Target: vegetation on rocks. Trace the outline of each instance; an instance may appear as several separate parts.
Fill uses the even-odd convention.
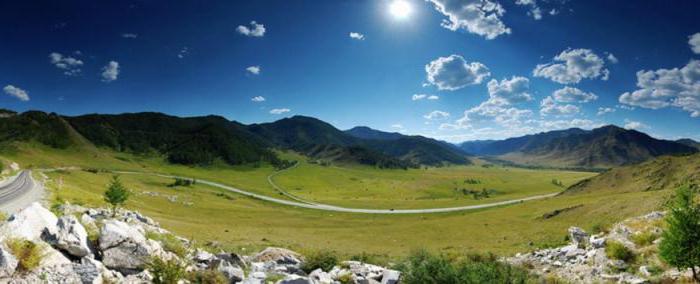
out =
[[[11,238],[13,239],[6,240],[6,244],[12,254],[17,258],[18,262],[18,266],[17,268],[19,272],[28,272],[33,270],[39,266],[41,262],[44,257],[44,253],[40,245],[34,242],[29,240],[16,238]]]
[[[158,257],[153,257],[149,262],[146,267],[150,271],[153,276],[152,282],[155,284],[169,284],[178,283],[178,281],[184,279],[186,276],[186,267],[182,264],[180,260],[176,259],[170,259],[166,260]]]
[[[607,256],[612,259],[621,260],[627,262],[634,260],[635,255],[634,252],[621,243],[616,241],[607,241],[606,244],[605,251]]]
[[[320,268],[325,271],[329,271],[335,266],[339,263],[337,254],[335,252],[328,250],[319,250],[307,254],[303,263],[301,269],[308,273]]]

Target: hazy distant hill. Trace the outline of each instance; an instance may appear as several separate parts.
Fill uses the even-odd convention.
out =
[[[685,139],[680,139],[675,141],[675,142],[683,144],[687,146],[693,147],[700,150],[700,142],[691,139],[687,139],[687,138]]]
[[[496,141],[488,141],[466,142],[460,145],[465,151],[474,150],[472,153],[481,155],[492,156],[505,160],[521,164],[572,167],[605,168],[642,162],[663,155],[672,155],[696,153],[698,149],[676,142],[656,139],[635,130],[628,130],[611,125],[588,131],[576,128],[558,131],[553,131]]]
[[[419,136],[406,136],[401,134],[383,132],[365,127],[355,128],[344,132],[323,121],[314,118],[302,116],[295,116],[270,123],[249,125],[248,130],[281,147],[312,154],[316,157],[322,158],[342,156],[345,161],[355,156],[356,160],[371,163],[374,159],[383,163],[395,164],[397,160],[415,166],[420,164],[433,165],[439,165],[444,163],[463,164],[470,163],[462,151],[451,146],[447,143]],[[344,152],[340,156],[339,152]]]

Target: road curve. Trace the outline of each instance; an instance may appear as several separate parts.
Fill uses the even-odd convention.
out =
[[[418,209],[373,209],[351,208],[341,207],[317,203],[309,203],[280,199],[264,195],[253,193],[226,185],[197,178],[197,183],[204,184],[253,198],[284,205],[292,206],[302,208],[338,212],[353,213],[376,214],[412,214],[441,213],[462,211],[489,208],[520,203],[528,201],[553,197],[559,193],[555,193],[532,196],[524,198],[503,201],[484,204],[455,207],[440,208]],[[151,175],[168,178],[177,178],[188,179],[189,177],[161,174],[140,172],[124,171],[115,171],[115,173],[124,174],[134,174]]]
[[[31,175],[30,171],[25,170],[21,172],[15,177],[4,185],[0,187],[0,209],[9,208],[13,208],[17,206],[17,202],[22,200],[22,198],[34,189],[35,183]]]

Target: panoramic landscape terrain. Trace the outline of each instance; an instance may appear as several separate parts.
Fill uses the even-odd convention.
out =
[[[364,283],[699,283],[700,275],[700,111],[700,2],[628,1],[489,0],[267,1],[245,2],[224,1],[167,3],[160,1],[32,1],[0,4],[1,71],[0,122],[0,283]]]

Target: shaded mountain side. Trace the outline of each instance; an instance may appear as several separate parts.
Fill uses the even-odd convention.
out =
[[[575,128],[561,131],[555,131],[491,142],[483,141],[476,143],[462,143],[463,147],[480,147],[480,154],[495,156],[499,159],[527,165],[543,165],[565,167],[600,168],[607,168],[638,163],[663,155],[682,155],[695,153],[699,150],[673,141],[656,139],[635,130],[628,130],[611,125],[587,131]]]
[[[418,164],[394,158],[366,148],[357,146],[342,146],[327,144],[323,145],[317,145],[307,150],[306,152],[308,156],[318,159],[344,163],[356,163],[375,166],[379,168],[391,168],[395,169],[399,168],[403,169],[414,168],[418,167]]]
[[[624,192],[645,191],[663,190],[676,188],[680,185],[687,183],[700,185],[700,154],[696,154],[685,156],[664,156],[640,164],[620,167],[609,170],[596,176],[582,181],[573,185],[561,194],[594,193],[604,191]]]
[[[350,131],[342,131],[325,122],[314,118],[301,116],[296,116],[269,123],[249,125],[249,130],[280,147],[318,156],[316,153],[309,153],[309,149],[326,148],[336,149],[340,147],[353,147],[352,151],[346,148],[345,153],[365,154],[369,153],[377,159],[387,161],[392,158],[399,161],[388,162],[388,164],[412,164],[416,166],[420,164],[433,165],[441,165],[445,163],[460,164],[466,164],[470,162],[465,157],[465,153],[444,142],[419,136],[408,136],[396,133],[383,132],[365,127],[355,128]],[[359,157],[355,157],[359,160],[366,160]]]
[[[19,114],[7,112],[2,112],[7,115],[0,118],[0,143],[5,143],[19,141],[26,142],[31,141],[35,141],[54,148],[63,149],[73,146],[81,145],[81,141],[76,133],[70,130],[70,126],[62,117],[54,113],[46,113],[38,111],[29,111]]]
[[[693,147],[699,150],[700,150],[700,142],[690,139],[685,138],[687,139],[680,139],[675,141],[675,142],[688,146]]]
[[[278,165],[283,162],[268,148],[266,143],[247,131],[243,125],[235,122],[230,122],[222,117],[214,116],[183,118],[171,116],[159,113],[135,113],[131,114],[107,115],[96,114],[65,118],[84,138],[99,146],[108,147],[117,151],[124,151],[136,153],[143,153],[156,152],[165,154],[170,162],[182,164],[211,164],[215,159],[220,159],[232,165],[265,161]]]

